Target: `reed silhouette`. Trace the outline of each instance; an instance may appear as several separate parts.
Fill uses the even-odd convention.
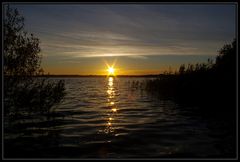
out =
[[[157,95],[163,98],[176,100],[177,102],[190,104],[195,105],[202,106],[202,108],[209,108],[208,112],[216,113],[220,112],[229,113],[236,113],[236,75],[236,63],[237,59],[236,52],[236,39],[234,39],[232,43],[224,45],[219,51],[215,61],[208,59],[207,63],[199,63],[195,64],[181,65],[178,72],[174,74],[169,73],[161,74],[155,79],[145,81],[144,88],[146,90],[150,93]]]
[[[236,39],[234,39],[231,44],[226,44],[220,49],[215,61],[208,59],[207,63],[190,64],[186,65],[181,65],[178,72],[173,74],[169,73],[162,74],[153,79],[146,80],[141,83],[132,82],[132,89],[139,89],[145,91],[154,97],[156,97],[162,100],[172,100],[183,107],[191,107],[187,111],[192,113],[196,113],[205,119],[211,125],[219,131],[225,131],[226,133],[223,139],[228,136],[230,140],[223,140],[220,145],[226,150],[223,156],[236,157],[236,132],[237,110],[237,62]],[[230,147],[225,147],[226,144]]]
[[[166,72],[153,79],[146,80],[141,83],[137,82],[132,82],[131,89],[139,89],[145,91],[155,98],[162,100],[173,100],[183,108],[188,108],[186,112],[190,113],[197,114],[206,120],[210,128],[214,128],[215,132],[225,132],[221,140],[218,144],[223,151],[223,157],[236,157],[236,153],[237,147],[236,142],[237,105],[237,62],[236,39],[234,39],[231,44],[226,44],[220,49],[215,61],[208,59],[207,63],[188,64],[187,66],[183,64],[179,67],[179,71],[175,73]]]

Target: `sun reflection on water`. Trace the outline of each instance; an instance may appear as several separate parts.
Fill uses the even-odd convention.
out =
[[[117,109],[115,108],[110,109],[114,112],[117,112]]]
[[[110,110],[109,117],[107,119],[106,123],[106,127],[104,131],[105,133],[110,134],[108,133],[113,133],[114,131],[114,125],[113,121],[115,117],[117,110],[116,103],[114,102],[115,96],[114,83],[114,79],[113,77],[109,77],[108,80],[107,95],[108,93],[108,103],[107,103]]]

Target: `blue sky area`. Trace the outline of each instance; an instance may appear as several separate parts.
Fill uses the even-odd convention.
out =
[[[119,74],[143,74],[160,73],[170,67],[177,68],[181,63],[200,62],[205,62],[209,58],[215,58],[217,52],[223,45],[232,41],[236,34],[236,4],[223,4],[164,4],[143,4],[139,5],[133,4],[54,4],[49,5],[37,4],[26,4],[10,5],[16,7],[25,18],[25,27],[28,32],[32,33],[40,39],[43,58],[42,65],[46,71],[55,74],[102,74],[106,73],[106,63],[112,64],[113,60],[117,60],[115,65]]]

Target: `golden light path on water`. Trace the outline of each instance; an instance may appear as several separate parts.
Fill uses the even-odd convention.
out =
[[[114,126],[113,122],[117,113],[117,109],[116,105],[114,101],[115,97],[114,81],[114,77],[108,77],[108,85],[107,89],[108,99],[107,98],[108,103],[107,103],[110,110],[107,111],[110,111],[109,116],[107,119],[106,123],[106,127],[104,132],[107,133],[113,133],[114,131]]]

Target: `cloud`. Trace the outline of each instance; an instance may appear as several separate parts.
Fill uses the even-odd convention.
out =
[[[143,59],[144,60],[149,58],[147,56],[135,55],[129,55],[128,57],[136,59]]]
[[[72,58],[97,57],[108,57],[119,56],[144,59],[151,55],[197,55],[206,54],[214,55],[217,51],[226,41],[230,41],[235,36],[235,9],[233,5],[126,5],[128,4],[118,5],[111,4],[107,5],[24,5],[18,6],[26,18],[26,27],[40,38],[42,49],[44,56],[60,56]]]

